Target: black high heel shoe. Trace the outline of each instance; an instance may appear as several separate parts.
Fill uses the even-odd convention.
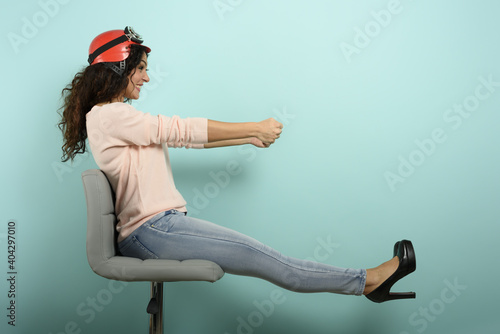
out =
[[[415,292],[396,293],[390,292],[391,287],[400,279],[415,271],[416,267],[416,262],[415,253],[412,244],[409,240],[403,240],[395,244],[394,248],[395,256],[398,256],[399,260],[399,265],[396,271],[385,281],[373,291],[366,295],[368,299],[374,302],[379,303],[391,300],[402,299],[416,298]]]

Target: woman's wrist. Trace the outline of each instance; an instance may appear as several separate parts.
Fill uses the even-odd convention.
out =
[[[212,120],[208,120],[207,128],[208,136],[208,142],[222,141],[229,140],[239,139],[251,137],[258,137],[260,134],[260,128],[259,124],[255,122],[235,123],[229,123],[216,121]]]
[[[250,122],[249,125],[249,129],[248,136],[245,137],[247,138],[254,137],[258,137],[258,136],[260,132],[260,126],[258,122]]]

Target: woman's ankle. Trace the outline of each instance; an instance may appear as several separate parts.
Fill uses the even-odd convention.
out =
[[[393,274],[397,269],[399,264],[399,260],[397,256],[375,268],[366,269],[366,274],[367,272],[365,287],[363,294],[365,295],[368,294],[374,290],[379,286]]]

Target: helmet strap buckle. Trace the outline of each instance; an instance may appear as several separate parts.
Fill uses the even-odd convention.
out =
[[[105,66],[109,68],[115,72],[120,76],[122,76],[125,71],[126,66],[126,62],[127,61],[123,60],[122,61],[114,63],[109,62],[105,63],[103,63]]]

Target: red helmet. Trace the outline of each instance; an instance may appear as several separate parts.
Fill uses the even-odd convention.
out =
[[[103,33],[94,38],[89,47],[89,56],[88,61],[90,65],[103,62],[107,63],[110,62],[120,62],[124,60],[129,56],[130,52],[129,46],[133,44],[137,45],[141,45],[143,41],[142,37],[133,30],[132,27],[127,26],[124,30],[111,30]],[[152,50],[149,47],[145,46],[147,54]]]

